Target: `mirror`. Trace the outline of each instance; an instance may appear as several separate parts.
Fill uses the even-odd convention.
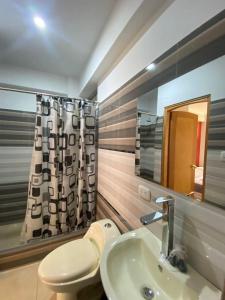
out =
[[[195,199],[207,201],[225,209],[225,189],[224,185],[225,179],[225,87],[224,83],[225,73],[225,35],[219,38],[196,50],[198,42],[194,42],[193,47],[196,51],[180,51],[180,57],[175,64],[167,64],[160,61],[151,72],[150,78],[145,84],[144,93],[138,96],[137,107],[136,156],[136,175],[164,186]],[[207,47],[211,49],[209,54],[207,51]],[[146,88],[149,83],[149,90]]]
[[[164,111],[164,144],[162,176],[162,184],[176,191],[199,200],[203,199],[204,188],[205,184],[206,146],[206,134],[208,127],[208,107],[210,99],[208,96],[200,98],[192,99],[182,103],[178,103],[170,107],[166,107]]]
[[[157,183],[161,183],[161,157],[163,126],[163,117],[157,116],[157,95],[158,89],[148,92],[140,97],[138,100],[137,125],[136,153],[136,174],[144,178]]]

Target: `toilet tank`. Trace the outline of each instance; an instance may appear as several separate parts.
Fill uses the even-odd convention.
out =
[[[84,239],[87,238],[95,242],[95,243],[98,247],[101,254],[103,250],[107,241],[111,240],[121,235],[117,227],[114,222],[109,219],[104,219],[102,220],[97,221],[93,223],[92,223],[89,229],[86,234],[85,233]]]

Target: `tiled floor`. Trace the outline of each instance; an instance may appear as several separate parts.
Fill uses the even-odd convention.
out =
[[[49,290],[40,282],[38,278],[37,271],[39,263],[34,263],[6,271],[0,272],[0,299],[3,300],[50,300],[53,295],[53,293]]]
[[[38,277],[37,271],[39,262],[30,264],[20,267],[6,271],[0,272],[0,300],[55,300],[55,294],[45,287],[45,285],[41,283]],[[101,284],[86,289],[82,291],[79,296],[79,300],[98,300],[103,299],[102,295],[104,294]]]

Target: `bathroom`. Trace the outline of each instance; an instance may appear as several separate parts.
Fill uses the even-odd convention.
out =
[[[66,1],[2,0],[0,4],[0,270],[0,300],[52,300],[161,299],[166,300],[225,299],[225,51],[225,0],[194,0],[70,0]]]

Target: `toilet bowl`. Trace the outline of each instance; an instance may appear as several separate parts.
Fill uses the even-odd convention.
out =
[[[100,259],[106,242],[119,236],[120,232],[114,223],[110,219],[105,219],[92,223],[89,229],[83,238],[69,242],[55,249],[44,258],[40,264],[38,270],[39,277],[42,282],[57,294],[57,300],[76,300],[78,292],[85,287],[96,283],[100,281],[100,270],[99,272]]]

